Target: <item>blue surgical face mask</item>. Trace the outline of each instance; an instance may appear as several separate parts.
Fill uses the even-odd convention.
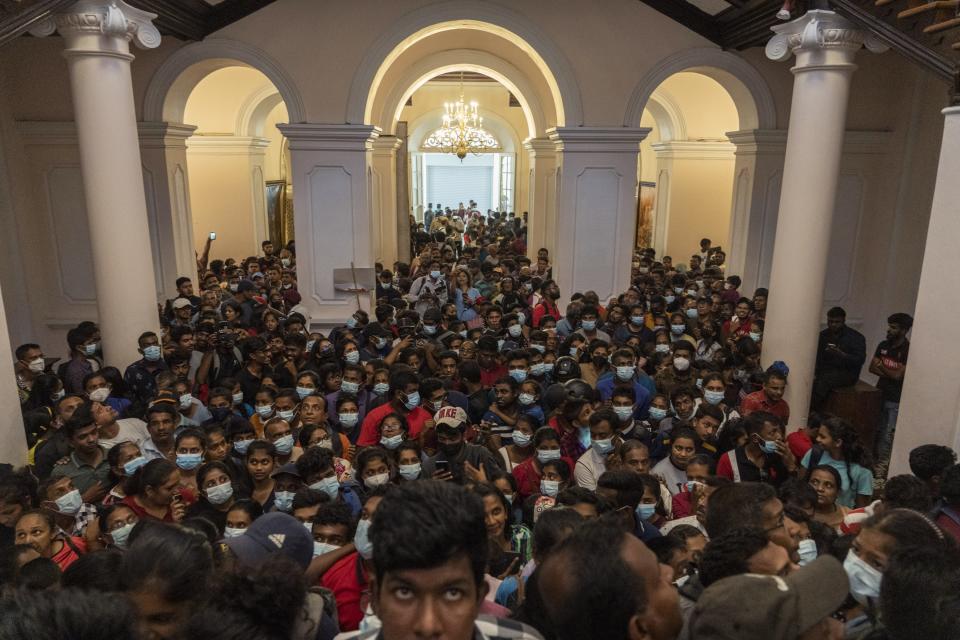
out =
[[[534,403],[536,398],[533,394],[525,393],[519,393],[518,399],[521,405],[525,406],[529,406]]]
[[[84,353],[86,356],[91,357],[95,355],[99,346],[99,343],[91,343],[93,344],[88,344],[83,347]]]
[[[675,300],[675,296],[671,295],[665,295],[664,298],[667,305],[668,305],[672,304]]]
[[[551,460],[561,459],[561,451],[558,449],[549,450],[541,449],[537,449],[537,456],[539,463],[545,463]]]
[[[267,405],[259,405],[255,408],[257,413],[261,418],[265,418],[270,416],[273,412],[273,407],[272,403]]]
[[[314,541],[314,551],[313,556],[316,557],[331,552],[341,547],[323,542]]]
[[[527,371],[523,369],[509,369],[509,375],[515,380],[519,383],[521,383],[525,381],[527,377]]]
[[[274,441],[274,445],[278,454],[283,455],[288,455],[292,452],[294,445],[294,439],[292,434],[287,434]]]
[[[160,346],[156,345],[152,345],[144,348],[143,351],[144,356],[147,361],[155,362],[160,360],[161,355],[162,351]]]
[[[244,397],[242,392],[232,394],[232,401],[234,405],[239,405],[243,403]]]
[[[510,336],[514,338],[519,338],[522,334],[522,325],[517,324],[509,326],[507,330]]]
[[[296,389],[298,396],[301,400],[306,397],[313,393],[315,389],[304,387],[297,386]]]
[[[295,414],[295,410],[290,409],[288,410],[281,410],[277,411],[277,416],[280,418],[289,422],[294,418]]]
[[[682,324],[670,324],[671,332],[675,335],[682,335],[686,329],[686,325]]]
[[[238,537],[244,534],[246,530],[245,528],[241,528],[225,527],[224,532],[224,538],[227,539]]]
[[[760,342],[762,335],[761,333],[751,332],[750,331],[749,336],[754,342]]]
[[[765,440],[763,442],[762,449],[765,453],[770,454],[774,454],[778,453],[778,450],[776,441]]]
[[[689,308],[685,310],[685,312],[686,316],[691,319],[697,319],[699,314],[697,308]]]
[[[338,413],[338,420],[341,426],[348,428],[352,428],[356,426],[359,420],[359,414],[352,412],[348,412],[344,413]]]
[[[807,539],[799,541],[798,553],[800,558],[798,564],[801,566],[805,566],[817,558],[818,552],[816,542],[812,539]]]
[[[428,325],[424,324],[422,328],[424,334],[431,336],[437,334],[437,329],[436,325]]]
[[[430,271],[430,277],[435,280],[439,279],[441,276],[441,271],[437,270],[434,270]]]
[[[233,448],[241,455],[245,455],[250,445],[253,441],[253,439],[247,439],[245,440],[238,440],[233,443]]]
[[[594,331],[596,328],[596,324],[597,324],[595,320],[583,320],[581,323],[581,327],[586,331]]]
[[[383,436],[380,441],[383,446],[387,449],[392,451],[396,449],[402,443],[403,439],[403,434],[399,434],[389,437]]]
[[[644,504],[642,503],[637,506],[635,511],[638,517],[642,520],[646,521],[650,519],[655,513],[656,508],[656,504]]]
[[[420,402],[420,395],[418,391],[415,391],[409,394],[406,394],[406,399],[404,403],[405,408],[409,411],[411,411],[419,406]]]
[[[352,352],[345,353],[343,357],[344,361],[348,364],[358,364],[360,360],[360,355],[359,351],[350,351]]]
[[[308,486],[313,490],[325,493],[332,499],[336,499],[339,493],[340,485],[335,475],[334,475],[322,479]]]
[[[543,363],[543,368],[544,374],[551,374],[554,369],[555,363],[551,362],[547,362]]]
[[[867,605],[869,601],[879,598],[882,579],[882,573],[858,557],[855,552],[851,549],[844,560],[843,567],[848,576],[850,587],[850,593],[860,604]]]
[[[381,350],[382,350],[386,347],[388,342],[386,338],[377,338],[376,343],[376,349]]]
[[[402,478],[409,481],[419,478],[422,468],[420,463],[415,463],[411,464],[398,466],[399,473]]]
[[[360,385],[357,383],[345,380],[341,381],[341,391],[351,395],[355,395],[359,392]]]
[[[292,508],[292,505],[295,494],[294,492],[284,491],[277,491],[274,496],[274,504],[277,510],[284,512],[290,512]]]
[[[642,316],[631,316],[630,319],[631,323],[635,326],[639,326],[643,325],[645,320],[644,316],[640,315]]]
[[[369,537],[369,531],[371,520],[367,519],[362,519],[357,523],[354,541],[355,546],[360,556],[366,560],[372,559],[373,553],[373,544]]]
[[[606,455],[613,451],[614,447],[612,438],[606,438],[608,439],[597,440],[593,440],[591,444],[592,448],[600,455]]]
[[[512,440],[514,445],[521,447],[525,447],[529,445],[532,440],[532,434],[526,434],[518,430],[514,430],[511,435]]]
[[[123,466],[124,472],[127,476],[131,476],[135,473],[137,469],[144,465],[149,461],[143,456],[141,455],[137,457],[126,462]]]
[[[725,393],[722,391],[717,391],[708,389],[703,391],[706,402],[712,405],[717,405],[721,403],[725,397]]]
[[[225,482],[225,483],[208,488],[205,491],[208,501],[214,505],[221,505],[227,502],[233,495],[233,487],[231,482]]]
[[[192,470],[199,466],[202,462],[202,454],[198,453],[186,453],[182,454],[178,453],[176,456],[176,465],[183,470]]]
[[[345,324],[349,329],[353,329],[357,327],[358,322],[356,318],[352,316],[347,319]]]
[[[377,395],[381,396],[386,394],[389,390],[389,384],[381,382],[382,383],[376,383],[373,387],[373,392]]]
[[[110,535],[114,543],[114,545],[120,549],[126,549],[128,546],[128,539],[130,534],[136,523],[128,523],[123,526],[110,532]]]
[[[578,441],[585,449],[590,447],[592,441],[589,426],[584,426],[580,427],[577,427],[578,433]]]
[[[316,342],[316,340],[308,340],[305,348],[307,353],[311,353]]]
[[[551,497],[555,497],[559,492],[559,481],[541,480],[540,492],[543,495]]]
[[[651,406],[648,411],[650,419],[659,420],[663,420],[667,415],[667,410],[657,407]]]
[[[654,350],[658,353],[670,353],[670,345],[665,343],[656,344]]]
[[[624,406],[614,406],[613,410],[621,421],[625,422],[631,419],[633,415],[634,411],[634,407]]]
[[[635,372],[635,367],[631,365],[625,365],[621,366],[616,366],[616,373],[617,377],[621,380],[629,380],[634,376]]]

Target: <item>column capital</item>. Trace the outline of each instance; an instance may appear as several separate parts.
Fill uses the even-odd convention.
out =
[[[739,155],[746,154],[769,153],[784,153],[787,140],[787,131],[779,129],[755,129],[753,130],[741,130],[726,133],[727,139],[736,146],[735,154]]]
[[[557,152],[557,145],[554,140],[543,138],[529,138],[522,143],[523,148],[536,157],[542,157],[551,156]]]
[[[547,135],[557,148],[565,153],[635,153],[639,151],[639,145],[647,136],[652,128],[644,127],[555,127],[547,130]]]
[[[133,40],[141,49],[157,48],[161,41],[160,32],[152,22],[158,15],[134,7],[121,0],[80,0],[62,12],[54,13],[35,25],[29,31],[34,37],[46,37],[58,31],[64,38],[89,36],[113,38],[128,43]],[[101,44],[98,52],[106,54],[121,54],[124,52],[113,50],[108,44]]]
[[[668,141],[651,145],[658,158],[673,159],[729,160],[733,158],[736,147],[731,142],[721,141]]]
[[[851,22],[832,11],[824,10],[809,10],[803,16],[785,24],[771,27],[775,34],[767,44],[765,50],[766,56],[775,61],[785,61],[793,54],[797,59],[797,65],[794,70],[850,65],[857,51],[864,47],[874,53],[882,53],[889,48],[870,32],[858,27]]]
[[[186,148],[186,141],[193,135],[197,128],[196,126],[177,123],[161,122],[138,122],[138,132],[141,148]]]
[[[351,151],[365,151],[372,150],[374,141],[380,136],[381,131],[378,127],[371,125],[300,123],[302,124],[277,124],[278,128],[289,141],[289,149],[294,150]]]
[[[378,136],[370,142],[375,156],[391,156],[403,145],[403,140],[394,136]]]

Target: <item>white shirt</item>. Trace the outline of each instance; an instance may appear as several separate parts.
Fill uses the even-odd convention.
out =
[[[123,418],[116,421],[119,428],[117,435],[112,438],[105,438],[101,437],[98,441],[101,446],[108,450],[118,444],[125,442],[134,442],[139,448],[150,436],[146,424],[143,420],[136,418]]]
[[[680,492],[680,485],[687,483],[686,471],[677,468],[673,465],[668,456],[655,465],[651,470],[651,474],[662,478],[672,496]]]
[[[707,537],[707,533],[695,515],[685,517],[670,521],[660,528],[661,535],[667,535],[673,529],[681,525],[690,525],[695,527],[703,533],[705,537]]]
[[[598,478],[606,471],[606,456],[597,453],[592,446],[577,460],[574,473],[577,484],[582,487],[592,491],[596,491]]]

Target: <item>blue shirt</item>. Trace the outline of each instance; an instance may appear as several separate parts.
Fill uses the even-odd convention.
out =
[[[636,399],[636,409],[634,413],[634,419],[642,419],[647,418],[650,400],[656,391],[653,381],[645,374],[641,373],[625,383],[632,383]],[[617,380],[614,372],[605,372],[596,383],[596,389],[604,402],[612,399]]]
[[[837,470],[841,479],[841,489],[837,498],[837,503],[849,508],[855,508],[857,495],[872,496],[874,491],[873,484],[873,475],[871,471],[855,463],[849,464],[849,475],[847,462],[834,459],[824,450],[817,465],[829,465]],[[812,448],[804,456],[801,463],[804,467],[809,470]]]

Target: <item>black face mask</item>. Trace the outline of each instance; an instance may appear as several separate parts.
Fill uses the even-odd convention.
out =
[[[438,450],[443,454],[445,458],[449,460],[456,457],[461,451],[463,447],[463,440],[455,444],[438,444]]]
[[[220,422],[224,420],[231,415],[232,409],[228,407],[219,407],[215,408],[210,408],[209,410],[213,419],[218,422]]]
[[[606,356],[595,356],[591,359],[593,363],[596,368],[602,368],[606,365],[608,361]]]

